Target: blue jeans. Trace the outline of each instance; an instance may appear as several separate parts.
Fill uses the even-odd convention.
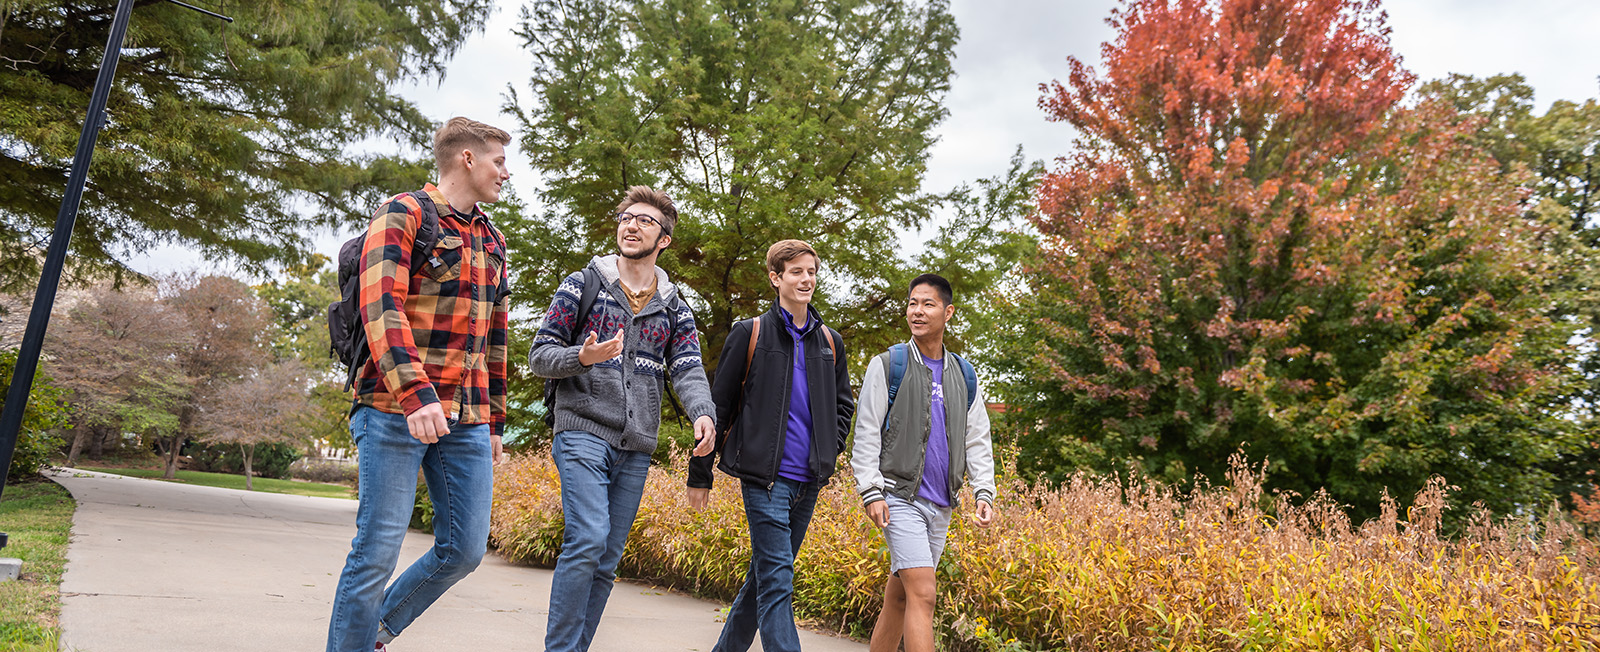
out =
[[[751,537],[751,564],[745,581],[733,603],[720,637],[712,652],[744,652],[749,649],[758,630],[765,652],[799,652],[801,648],[794,620],[793,600],[794,562],[814,512],[819,486],[817,482],[801,483],[779,477],[770,489],[751,482],[743,483],[743,499]]]
[[[551,451],[561,479],[564,526],[562,549],[553,573],[545,645],[547,652],[579,652],[588,650],[615,580],[615,572],[642,497],[650,462],[650,453],[617,449],[591,433],[580,431],[563,431],[555,435]]]
[[[350,427],[359,455],[359,502],[356,520],[357,532],[339,580],[329,628],[327,652],[370,652],[380,636],[386,641],[402,631],[450,587],[477,567],[486,551],[493,486],[489,425],[459,425],[435,444],[424,444],[411,437],[405,417],[362,406],[351,415]],[[395,569],[413,509],[418,468],[423,472],[435,512],[435,544],[385,589],[385,584]]]

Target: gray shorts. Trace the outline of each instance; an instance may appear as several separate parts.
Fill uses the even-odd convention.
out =
[[[952,509],[940,507],[921,497],[909,501],[892,494],[886,494],[886,502],[889,512],[889,521],[884,531],[890,554],[890,572],[894,574],[905,568],[935,567],[942,553],[952,516]]]

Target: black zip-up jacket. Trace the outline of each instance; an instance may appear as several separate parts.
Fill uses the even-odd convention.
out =
[[[687,486],[711,489],[713,457],[722,456],[716,467],[732,477],[769,487],[776,481],[784,444],[794,366],[794,341],[775,302],[772,308],[758,318],[763,320],[746,380],[746,360],[751,330],[749,321],[737,321],[724,343],[712,386],[712,396],[717,406],[717,442],[712,454],[690,459]],[[813,428],[809,459],[812,476],[825,485],[832,477],[837,459],[850,432],[855,403],[850,384],[843,338],[821,321],[816,311],[808,306],[809,317],[819,322],[805,337],[804,348]],[[826,338],[832,336],[839,358],[834,359]]]

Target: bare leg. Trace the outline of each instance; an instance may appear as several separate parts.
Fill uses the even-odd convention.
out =
[[[895,652],[899,649],[902,637],[906,606],[906,594],[900,578],[891,573],[885,588],[883,607],[874,628],[869,647],[869,652]]]
[[[929,567],[902,569],[899,574],[904,607],[904,616],[902,626],[905,652],[934,652],[933,612],[936,600],[936,569]]]

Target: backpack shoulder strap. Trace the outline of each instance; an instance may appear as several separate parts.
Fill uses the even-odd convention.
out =
[[[835,343],[833,331],[826,326],[826,324],[820,324],[821,328],[823,328],[826,342],[831,354],[836,363],[838,360],[838,355]]]
[[[967,409],[970,411],[976,401],[977,379],[974,367],[962,357],[952,352],[950,355],[955,359],[964,378],[967,391]]]
[[[747,382],[751,366],[753,362],[753,356],[756,349],[761,325],[761,318],[758,314],[758,316],[751,318],[751,331],[747,347],[746,366],[744,377],[744,382]]]
[[[884,417],[885,427],[888,422],[888,416],[904,377],[908,362],[909,353],[904,343],[892,345],[888,352],[888,366],[886,370],[888,386],[888,401],[885,407]]]
[[[889,351],[889,368],[887,369],[888,391],[889,404],[892,405],[905,374],[909,358],[906,343],[892,345]]]
[[[420,224],[414,236],[413,248],[410,266],[412,275],[416,274],[428,258],[427,254],[440,238],[439,216],[437,207],[427,192],[423,190],[416,190],[409,193],[418,203],[422,212]]]
[[[576,343],[582,341],[580,334],[587,321],[602,285],[603,281],[598,272],[586,265],[581,272],[583,285],[574,328],[571,334],[571,343]]]

